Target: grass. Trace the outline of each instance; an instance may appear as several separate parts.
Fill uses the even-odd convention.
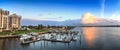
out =
[[[16,35],[22,34],[26,34],[32,32],[37,32],[35,33],[40,32],[47,32],[47,30],[40,30],[35,29],[31,30],[26,30],[22,31],[24,30],[14,31],[14,34],[18,34]],[[13,32],[1,32],[0,35],[9,35]]]
[[[8,35],[12,32],[0,32],[0,35]]]

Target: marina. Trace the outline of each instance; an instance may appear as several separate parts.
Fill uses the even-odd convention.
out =
[[[0,50],[116,50],[120,49],[120,43],[119,45],[120,39],[119,41],[120,37],[119,32],[120,28],[118,27],[77,27],[69,31],[79,31],[79,32],[74,38],[75,40],[77,35],[77,40],[75,41],[72,40],[70,43],[57,42],[53,42],[49,40],[45,40],[44,38],[43,35],[47,38],[46,39],[50,39],[51,35],[50,33],[44,34],[38,36],[39,37],[44,40],[37,39],[41,41],[35,41],[28,44],[22,44],[21,46],[20,39],[21,38],[17,38],[1,39],[0,42]],[[60,35],[57,36],[58,41],[60,38],[60,40],[64,37],[68,35],[66,34],[63,36],[62,37],[63,34]],[[108,31],[110,32],[107,32]]]
[[[67,31],[69,30],[65,31],[53,30],[47,33],[41,34],[37,33],[33,33],[25,34],[21,35],[20,39],[20,43],[23,44],[28,44],[33,43],[39,41],[46,41],[57,42],[66,43],[70,43],[72,41],[76,41],[77,39],[77,34],[80,32],[76,31],[69,31],[71,30]]]

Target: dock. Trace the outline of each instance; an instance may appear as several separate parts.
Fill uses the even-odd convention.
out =
[[[54,32],[46,33],[41,33],[43,34],[37,33],[29,33],[31,34],[21,36],[21,44],[28,44],[33,43],[39,41],[46,41],[55,42],[66,43],[70,43],[72,41],[76,41],[77,39],[77,34],[80,32],[76,31],[67,31],[63,32],[65,31],[62,32],[58,30],[54,30]],[[23,41],[23,42],[22,43],[22,41]]]

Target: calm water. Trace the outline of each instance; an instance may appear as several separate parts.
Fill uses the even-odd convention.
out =
[[[33,43],[32,43],[28,45],[20,45],[19,40],[20,39],[0,39],[0,50],[120,50],[120,28],[118,27],[77,27],[72,30],[76,30],[79,31],[78,38],[78,40],[76,41],[74,41],[70,43],[65,43],[53,42],[55,43],[51,42],[45,41],[40,41]]]

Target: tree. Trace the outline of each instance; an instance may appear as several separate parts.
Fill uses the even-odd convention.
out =
[[[38,24],[38,29],[42,29],[43,27],[43,25],[42,24]]]
[[[35,27],[31,25],[29,25],[28,28],[32,28],[31,29]]]
[[[50,28],[50,25],[47,25],[47,28]]]

